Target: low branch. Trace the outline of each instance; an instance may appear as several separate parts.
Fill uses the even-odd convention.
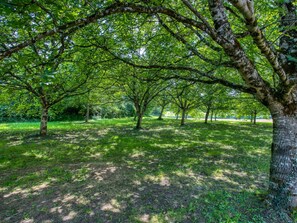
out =
[[[233,83],[226,80],[215,77],[212,75],[213,71],[206,72],[202,72],[194,68],[184,66],[164,65],[139,65],[127,60],[120,57],[115,54],[105,47],[101,48],[104,49],[117,59],[122,62],[131,66],[135,68],[150,69],[168,70],[183,71],[188,71],[188,72],[197,74],[201,77],[194,77],[186,76],[186,77],[179,75],[174,75],[165,77],[161,77],[159,78],[166,79],[180,79],[197,82],[208,84],[213,84],[217,83],[233,89],[239,90],[247,93],[254,94],[256,93],[255,89],[254,89],[250,87],[238,84]],[[206,78],[209,80],[202,79],[200,78]]]

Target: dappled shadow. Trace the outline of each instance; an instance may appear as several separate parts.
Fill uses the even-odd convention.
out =
[[[65,166],[62,168],[67,172],[69,176],[53,174],[54,178],[48,178],[44,181],[40,181],[33,186],[26,185],[23,189],[21,184],[19,189],[13,188],[4,189],[2,193],[1,206],[0,210],[2,222],[40,222],[44,221],[53,222],[149,222],[153,220],[158,221],[175,219],[175,214],[179,213],[179,222],[204,222],[201,207],[203,200],[199,200],[201,196],[208,196],[208,191],[218,190],[218,184],[221,180],[226,187],[233,184],[223,179],[207,179],[194,173],[181,175],[178,174],[146,175],[141,176],[137,170],[124,166],[120,166],[100,164],[81,164],[83,165]],[[254,203],[248,208],[260,208]],[[255,199],[255,195],[249,194],[250,199]],[[190,205],[192,205],[191,212],[187,211]]]
[[[190,123],[181,129],[177,123],[155,121],[142,131],[134,131],[132,127],[120,122],[119,126],[98,128],[98,124],[88,124],[88,128],[69,131],[58,129],[45,140],[25,135],[7,135],[5,146],[1,151],[4,157],[0,159],[1,169],[0,178],[3,183],[0,184],[0,222],[211,222],[208,213],[214,210],[221,210],[220,215],[228,210],[227,218],[248,221],[266,209],[257,194],[267,190],[270,136],[271,130],[270,125],[262,125],[256,128],[246,125],[236,125],[224,123],[206,125],[202,123]],[[262,216],[266,222],[275,222],[272,216]],[[14,141],[10,141],[10,137],[14,137]]]

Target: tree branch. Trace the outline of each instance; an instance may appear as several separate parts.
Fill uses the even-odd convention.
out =
[[[256,45],[260,50],[261,52],[267,59],[279,77],[283,84],[288,85],[289,85],[289,81],[276,53],[273,49],[269,44],[264,35],[261,29],[258,27],[257,22],[254,11],[254,5],[253,0],[229,0],[232,4],[232,5],[238,9],[243,16],[245,20],[246,26]]]
[[[62,33],[72,28],[78,27],[83,28],[89,24],[97,22],[97,20],[105,17],[111,15],[121,13],[144,13],[153,15],[159,13],[167,15],[177,20],[186,24],[189,24],[199,29],[200,29],[209,34],[211,34],[210,30],[208,30],[206,26],[202,23],[186,17],[180,14],[179,14],[172,10],[161,6],[148,6],[150,7],[142,6],[137,4],[116,2],[116,3],[112,4],[108,7],[93,14],[84,18],[72,21],[59,26],[51,30],[46,31],[38,34],[34,37],[30,39],[8,49],[9,50],[0,51],[0,60],[10,56],[15,53],[47,37],[53,36],[58,33]]]

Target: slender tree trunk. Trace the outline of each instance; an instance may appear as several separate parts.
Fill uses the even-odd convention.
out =
[[[208,106],[207,109],[205,116],[205,120],[204,123],[207,124],[208,119],[210,111],[210,106]]]
[[[176,114],[176,120],[180,119],[179,118],[180,109],[179,108]]]
[[[251,112],[250,121],[252,124],[253,122],[253,112]]]
[[[253,120],[253,124],[256,124],[257,112],[255,109],[254,113],[253,117],[254,116]]]
[[[137,116],[137,123],[135,129],[142,129],[142,124],[143,114],[142,113],[138,113]]]
[[[88,123],[89,122],[89,118],[90,104],[90,91],[89,89],[87,96],[87,101],[86,110],[85,119],[85,123]]]
[[[40,123],[40,134],[41,136],[45,136],[47,135],[47,131],[48,115],[48,107],[46,107],[42,106],[41,122]]]
[[[217,121],[217,113],[215,112],[214,120]]]
[[[269,192],[270,199],[274,207],[279,208],[283,210],[291,210],[297,208],[297,116],[273,116],[273,141],[271,149],[272,154],[271,158],[270,175],[269,188],[270,194]]]
[[[211,122],[213,122],[213,110],[211,110]]]
[[[183,126],[185,125],[185,119],[186,113],[186,109],[182,109],[181,123],[180,125]]]
[[[88,123],[89,122],[90,110],[90,106],[88,101],[87,105],[85,117],[85,122]]]
[[[161,109],[159,116],[157,120],[163,120],[163,118],[162,118],[165,106],[162,106]]]

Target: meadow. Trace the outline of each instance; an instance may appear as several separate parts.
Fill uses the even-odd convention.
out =
[[[49,135],[43,138],[36,135],[40,123],[0,123],[0,222],[161,222],[282,222],[282,218],[269,208],[264,201],[268,185],[272,123],[260,123],[256,125],[246,122],[228,122],[218,121],[206,124],[201,121],[188,120],[186,126],[180,128],[178,120],[168,119],[160,121],[148,117],[144,121],[144,129],[138,131],[133,129],[134,123],[131,119],[98,120],[88,123],[78,122],[49,122]]]

